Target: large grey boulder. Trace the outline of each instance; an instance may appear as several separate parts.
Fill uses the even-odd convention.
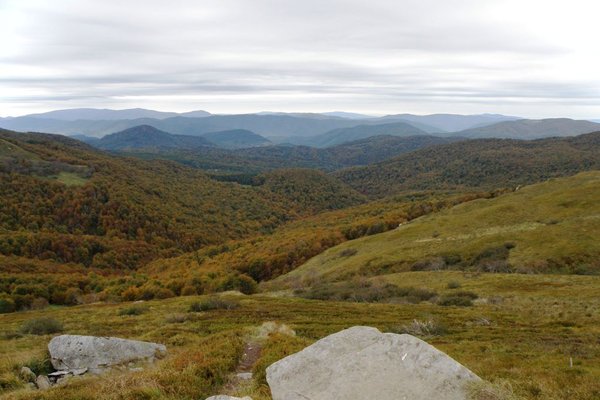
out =
[[[478,377],[466,368],[442,352],[418,338],[405,334],[382,333],[375,328],[367,327],[353,327],[321,339],[312,345],[267,367],[267,380],[271,390],[273,400],[367,400],[371,399],[384,400],[465,400],[467,396],[464,386],[470,381],[479,381]]]
[[[53,367],[59,371],[79,371],[84,370],[92,372],[97,372],[109,367],[135,362],[151,362],[166,355],[166,347],[160,344],[116,338],[72,335],[63,335],[52,338],[48,346]]]

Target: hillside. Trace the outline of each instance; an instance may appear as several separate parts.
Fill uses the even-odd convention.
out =
[[[394,123],[370,125],[360,125],[348,128],[341,128],[332,130],[323,134],[311,137],[305,140],[303,144],[321,148],[325,147],[329,147],[345,143],[375,136],[384,135],[406,137],[420,135],[427,135],[427,132],[405,122],[394,122]]]
[[[500,122],[495,124],[461,131],[456,133],[456,135],[468,138],[502,138],[525,139],[534,139],[548,137],[556,137],[573,136],[593,132],[600,131],[600,124],[584,120],[575,120],[564,118],[557,118],[553,119],[531,120],[524,119],[522,120]]]
[[[312,212],[312,208],[304,209],[301,202],[290,201],[285,192],[271,192],[268,185],[260,187],[245,187],[237,184],[217,182],[197,170],[166,161],[155,160],[151,162],[132,158],[113,157],[67,137],[41,134],[21,134],[3,131],[0,135],[0,188],[4,198],[0,206],[0,254],[78,264],[95,268],[134,269],[155,258],[195,249],[203,245],[270,231],[283,222]],[[351,189],[341,190],[342,184],[338,184],[339,191],[326,192],[317,204],[326,208],[348,203]],[[318,199],[318,189],[310,189],[311,177],[302,180],[303,190],[312,190]],[[332,177],[325,177],[312,183],[322,185],[324,180],[334,185]]]
[[[214,144],[202,137],[198,137],[181,135],[173,135],[167,132],[162,131],[148,125],[140,125],[123,131],[107,135],[98,140],[93,140],[85,139],[93,146],[101,149],[108,150],[117,151],[153,148],[193,148],[205,146],[211,146]]]
[[[466,188],[480,188],[489,189],[503,187],[511,187],[541,181],[549,178],[570,175],[582,171],[600,169],[600,132],[568,138],[555,138],[526,141],[507,139],[481,139],[465,141],[425,148],[377,164],[338,171],[333,174],[360,192],[373,197],[381,197],[409,190],[427,190],[431,189],[454,190],[462,190]]]
[[[435,270],[460,270],[484,272],[555,273],[600,274],[600,243],[596,239],[600,234],[600,172],[594,171],[524,187],[517,191],[491,199],[482,199],[458,205],[453,208],[419,218],[392,231],[347,242],[327,250],[277,281],[290,284],[308,276],[315,282],[347,280],[359,276],[371,276],[410,271]]]
[[[249,148],[252,147],[265,146],[271,144],[269,140],[251,131],[243,129],[236,129],[234,130],[230,130],[214,132],[210,132],[202,135],[202,138],[219,147],[229,149]]]
[[[127,150],[129,155],[147,159],[160,158],[172,160],[207,171],[213,175],[238,175],[249,176],[266,171],[279,168],[313,168],[325,171],[333,171],[338,169],[369,164],[382,161],[411,151],[430,146],[449,143],[460,140],[459,138],[443,138],[431,136],[421,135],[408,137],[386,136],[376,136],[327,148],[321,149],[305,146],[280,145],[264,146],[232,150],[205,147],[193,149],[147,149],[143,151]]]

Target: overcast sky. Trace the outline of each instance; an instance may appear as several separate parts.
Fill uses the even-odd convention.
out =
[[[169,111],[204,109],[216,113],[237,113],[267,110],[315,112],[341,110],[376,114],[403,113],[472,113],[493,112],[530,117],[600,118],[600,48],[598,28],[599,0],[201,0],[0,0],[0,117],[65,108],[86,107],[120,108],[141,107]]]

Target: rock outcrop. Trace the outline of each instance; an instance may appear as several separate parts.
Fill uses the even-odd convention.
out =
[[[166,347],[160,344],[116,338],[72,335],[63,335],[52,338],[48,346],[53,367],[58,371],[68,371],[75,375],[87,372],[97,373],[106,368],[140,362],[151,362],[166,355]]]
[[[467,396],[464,386],[467,382],[480,380],[476,375],[444,353],[416,337],[405,334],[382,333],[375,328],[365,327],[353,327],[321,339],[312,345],[267,367],[267,380],[271,389],[273,400],[349,400],[353,399],[360,400],[372,399],[383,400],[465,400]]]

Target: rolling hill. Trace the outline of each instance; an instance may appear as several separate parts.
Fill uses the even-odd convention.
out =
[[[373,197],[382,197],[410,190],[459,190],[479,188],[486,189],[510,187],[537,182],[554,177],[565,176],[588,170],[600,169],[600,132],[567,138],[553,138],[528,141],[508,139],[479,139],[459,142],[420,149],[380,163],[338,171],[333,174],[360,192]]]
[[[174,135],[157,129],[148,125],[140,125],[123,131],[107,135],[98,140],[82,139],[95,147],[106,150],[118,151],[155,148],[195,148],[205,146],[211,146],[214,144],[202,137],[198,137],[182,135]]]
[[[600,131],[600,124],[584,120],[575,120],[564,118],[556,118],[552,119],[532,120],[527,119],[512,121],[506,121],[487,126],[474,128],[458,132],[457,135],[468,138],[503,138],[526,139],[534,139],[548,137],[556,137],[573,136],[586,133]]]
[[[475,200],[402,224],[395,230],[347,242],[327,250],[275,282],[291,284],[306,277],[319,283],[353,279],[357,276],[376,276],[411,271],[463,270],[484,272],[557,273],[600,274],[600,243],[596,239],[600,233],[600,172],[592,171],[570,177],[551,179],[546,182],[524,187],[496,198]]]
[[[202,135],[202,138],[219,147],[229,149],[235,149],[256,147],[268,145],[272,143],[267,139],[251,131],[243,129],[233,129],[235,130],[230,130],[215,132],[210,132]]]
[[[340,128],[332,130],[323,134],[311,137],[305,140],[305,144],[315,147],[323,148],[380,135],[396,136],[403,137],[421,135],[426,135],[428,133],[405,122],[393,122],[393,123],[374,125],[360,125],[348,128]]]
[[[26,134],[2,131],[0,135],[0,188],[3,198],[0,208],[0,255],[80,264],[93,268],[120,270],[134,269],[153,259],[196,249],[203,245],[270,231],[285,221],[312,214],[314,209],[333,209],[362,201],[362,197],[345,185],[328,176],[302,173],[294,182],[305,192],[311,192],[311,204],[306,207],[298,200],[294,185],[277,187],[270,185],[245,186],[215,181],[200,171],[164,160],[145,160],[112,156],[94,149],[80,142],[63,136],[42,134]]]
[[[333,171],[338,169],[375,163],[418,149],[439,144],[444,144],[459,140],[455,138],[441,138],[427,135],[405,137],[385,136],[372,137],[327,148],[321,149],[305,146],[277,145],[256,147],[232,150],[205,147],[193,149],[146,149],[138,151],[128,150],[128,154],[146,159],[161,158],[172,160],[219,175],[236,174],[250,175],[278,168],[314,168],[325,171]]]

